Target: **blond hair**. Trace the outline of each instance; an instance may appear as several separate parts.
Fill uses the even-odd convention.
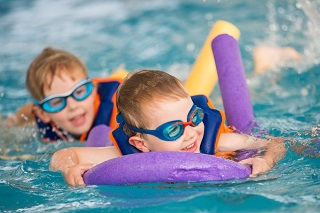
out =
[[[149,113],[155,108],[156,108],[158,103],[162,101],[177,101],[182,98],[189,98],[190,96],[179,79],[165,72],[157,70],[150,70],[145,69],[130,73],[127,76],[118,88],[117,93],[116,103],[119,113],[122,113],[123,117],[127,124],[139,128],[147,128],[150,124],[151,121]],[[136,134],[130,130],[124,125],[124,132],[130,137]]]
[[[40,55],[36,57],[30,65],[27,72],[26,82],[26,86],[28,90],[31,94],[33,98],[40,100],[44,98],[44,88],[46,87],[50,88],[54,75],[61,75],[61,72],[67,71],[72,78],[75,73],[73,74],[74,68],[79,68],[88,77],[88,72],[85,66],[79,58],[72,54],[66,51],[49,47],[44,49]]]

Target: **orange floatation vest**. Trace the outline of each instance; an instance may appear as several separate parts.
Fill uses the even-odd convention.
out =
[[[200,148],[200,152],[206,154],[221,156],[227,158],[231,158],[235,156],[236,152],[217,153],[216,150],[221,133],[230,133],[234,131],[232,129],[225,125],[226,118],[224,112],[214,108],[214,107],[210,100],[206,96],[202,95],[192,96],[194,104],[203,109],[205,115],[203,121],[205,128],[204,136]],[[113,143],[117,148],[119,152],[123,155],[131,154],[141,152],[140,150],[129,144],[128,139],[130,138],[124,133],[123,129],[124,121],[118,125],[118,127],[109,133],[109,135]]]

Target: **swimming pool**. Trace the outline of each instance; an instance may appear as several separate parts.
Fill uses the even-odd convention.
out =
[[[128,70],[145,67],[166,70],[182,80],[186,79],[194,61],[214,22],[220,19],[226,20],[236,25],[241,30],[241,37],[239,42],[248,79],[256,119],[261,127],[269,131],[271,135],[285,137],[288,150],[286,157],[276,165],[271,172],[249,180],[217,183],[148,184],[129,186],[110,186],[71,188],[66,185],[60,173],[49,171],[48,166],[51,153],[60,148],[79,144],[43,144],[36,138],[34,129],[30,128],[1,129],[0,152],[0,212],[7,212],[101,212],[116,211],[129,212],[133,211],[148,212],[320,212],[320,168],[319,159],[299,154],[292,148],[292,144],[312,144],[320,135],[320,108],[319,53],[320,45],[317,40],[320,34],[319,23],[319,13],[320,1],[303,1],[293,0],[283,1],[269,0],[264,2],[252,0],[194,1],[175,0],[161,1],[116,1],[107,0],[79,1],[75,0],[65,1],[36,0],[28,1],[0,1],[0,112],[4,117],[12,113],[20,106],[31,99],[24,86],[26,70],[32,60],[46,45],[66,49],[82,58],[93,76],[106,76],[123,63]],[[253,48],[260,44],[292,46],[302,53],[304,63],[294,64],[286,64],[264,75],[252,76],[253,63],[251,55]],[[211,96],[217,108],[223,108],[218,86]],[[11,160],[9,156],[21,156]]]

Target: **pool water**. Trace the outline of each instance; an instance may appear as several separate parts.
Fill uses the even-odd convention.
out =
[[[66,185],[60,173],[49,171],[48,166],[52,153],[61,148],[71,146],[83,146],[78,142],[71,144],[61,143],[43,144],[37,139],[34,127],[7,129],[0,125],[0,212],[7,212],[134,212],[316,212],[320,212],[320,165],[319,161],[320,107],[320,44],[318,40],[320,33],[320,0],[259,1],[251,0],[207,0],[197,1],[173,0],[135,1],[131,0],[53,1],[48,0],[10,1],[0,0],[0,114],[5,118],[31,99],[24,85],[26,72],[31,61],[47,46],[62,48],[79,56],[86,64],[92,76],[107,76],[120,65],[129,70],[144,68],[160,69],[169,72],[182,80],[186,79],[199,52],[213,24],[218,20],[226,20],[236,25],[242,31],[239,43],[248,80],[255,117],[261,127],[274,136],[280,136],[286,138],[287,155],[271,171],[258,177],[245,180],[216,183],[179,183],[175,184],[159,183],[128,186],[92,186],[73,188]],[[267,45],[292,46],[302,54],[302,63],[284,63],[268,73],[257,75],[252,74],[253,67],[252,52],[255,47],[262,44]],[[210,96],[217,108],[223,109],[218,84]],[[299,145],[305,146],[303,150],[296,151]]]

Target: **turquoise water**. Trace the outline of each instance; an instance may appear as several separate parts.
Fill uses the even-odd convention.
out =
[[[271,135],[285,137],[288,151],[284,159],[277,164],[272,171],[255,178],[242,181],[219,183],[146,184],[131,186],[92,186],[77,188],[67,187],[60,173],[49,171],[48,166],[52,152],[63,147],[82,144],[43,144],[36,138],[34,127],[6,129],[0,128],[0,212],[110,212],[114,211],[129,212],[302,212],[320,212],[320,167],[319,158],[315,158],[319,150],[298,154],[293,147],[297,144],[303,144],[309,149],[314,148],[320,133],[320,93],[319,54],[320,44],[318,40],[320,33],[319,22],[320,1],[280,1],[272,0],[264,1],[246,0],[186,1],[182,0],[150,1],[104,1],[100,0],[84,1],[71,0],[67,1],[34,0],[28,1],[8,1],[0,0],[0,112],[4,118],[17,110],[17,108],[31,99],[24,86],[26,70],[33,59],[46,45],[65,49],[81,57],[86,64],[92,76],[106,76],[122,64],[129,70],[145,67],[164,70],[184,80],[187,76],[214,22],[220,19],[226,20],[236,25],[242,31],[239,43],[251,93],[255,116],[261,127],[269,131]],[[284,64],[268,73],[258,76],[252,75],[253,65],[251,56],[253,48],[261,44],[285,46],[294,46],[302,55],[302,64]],[[219,88],[216,87],[211,97],[217,107],[222,108]]]

